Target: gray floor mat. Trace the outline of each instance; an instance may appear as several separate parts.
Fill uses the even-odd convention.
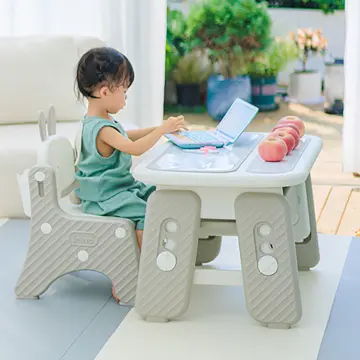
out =
[[[360,360],[360,351],[358,335],[359,333],[360,309],[360,277],[359,279],[360,267],[359,257],[360,249],[360,239],[356,237],[352,240],[349,250],[348,255],[334,301],[332,309],[320,349],[318,360]]]
[[[75,275],[67,275],[57,280],[39,300],[19,300],[15,298],[14,288],[26,255],[29,233],[29,221],[23,220],[10,220],[0,228],[0,282],[2,286],[0,293],[0,359],[13,360],[25,359],[30,360],[71,360],[93,360],[130,309],[116,304],[111,295],[111,283],[107,278],[99,274],[90,272],[82,272]]]

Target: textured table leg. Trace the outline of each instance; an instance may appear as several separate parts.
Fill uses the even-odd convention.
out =
[[[302,315],[302,308],[300,294],[295,245],[290,213],[290,207],[283,195],[262,193],[246,193],[239,196],[235,202],[235,210],[242,267],[244,289],[248,311],[254,319],[269,327],[280,328],[288,328],[297,323]]]
[[[222,237],[218,236],[210,236],[210,237],[206,239],[202,239],[200,238],[198,242],[198,246],[196,262],[196,266],[200,266],[204,264],[208,263],[212,261],[219,255],[221,247],[222,239]]]
[[[179,317],[188,309],[193,281],[198,243],[198,235],[200,224],[200,199],[195,193],[187,191],[174,191],[160,190],[152,194],[148,201],[143,242],[141,256],[137,292],[135,306],[138,313],[148,321],[164,322]]]
[[[298,265],[299,270],[308,270],[314,267],[319,263],[320,259],[317,231],[315,212],[314,205],[312,186],[311,178],[309,174],[305,184],[306,188],[308,205],[309,212],[310,228],[310,235],[305,239],[303,243],[296,244],[297,259]]]

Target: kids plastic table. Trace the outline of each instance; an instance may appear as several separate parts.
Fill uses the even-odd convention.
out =
[[[199,237],[238,235],[240,256],[244,290],[248,312],[256,320],[267,327],[289,328],[301,319],[302,309],[298,275],[298,270],[308,270],[319,263],[319,252],[310,171],[322,147],[322,142],[318,137],[304,136],[296,149],[280,163],[266,163],[258,156],[257,145],[266,134],[254,133],[244,133],[233,147],[220,149],[217,153],[204,154],[182,150],[167,142],[155,148],[134,168],[133,173],[138,180],[156,185],[157,189],[148,200],[135,306],[138,313],[146,320],[164,322],[174,319],[185,313],[189,306],[193,282],[198,241]]]

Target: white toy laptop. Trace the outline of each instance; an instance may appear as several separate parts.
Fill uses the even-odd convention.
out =
[[[239,98],[237,98],[233,103],[219,124],[214,131],[185,131],[172,134],[167,134],[166,137],[173,143],[179,147],[185,149],[198,149],[206,146],[210,146],[219,148],[234,143],[245,130],[257,114],[259,109],[251,104]]]

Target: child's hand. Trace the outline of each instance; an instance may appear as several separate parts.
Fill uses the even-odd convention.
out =
[[[164,133],[165,134],[176,132],[182,130],[187,130],[186,122],[185,121],[183,116],[179,116],[177,117],[171,117],[161,126]]]

